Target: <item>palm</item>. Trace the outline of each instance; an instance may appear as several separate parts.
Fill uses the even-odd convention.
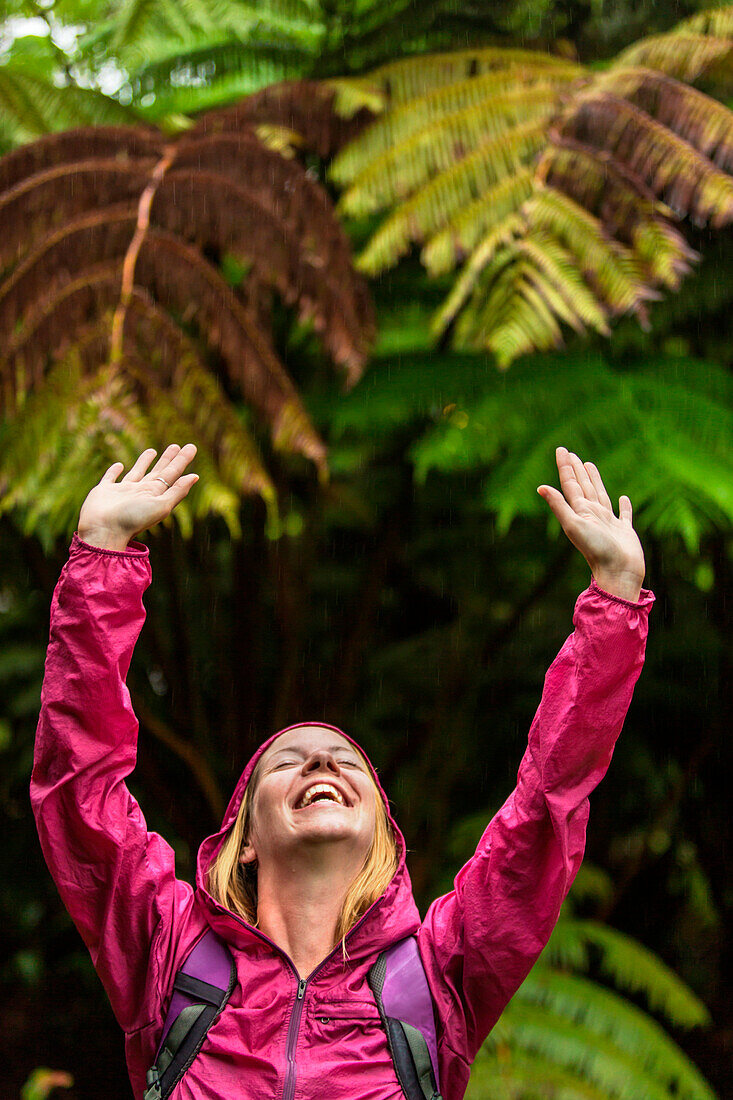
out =
[[[597,468],[591,462],[583,463],[578,456],[563,447],[557,447],[556,457],[562,492],[545,485],[538,490],[551,507],[569,539],[584,556],[595,576],[637,578],[640,586],[645,570],[644,554],[640,541],[632,525],[632,511],[630,499],[623,495],[619,501],[619,516],[615,516],[611,502]]]

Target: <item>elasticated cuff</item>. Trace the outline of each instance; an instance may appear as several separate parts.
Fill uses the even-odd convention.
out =
[[[78,532],[74,532],[70,546],[70,554],[79,549],[83,549],[100,554],[121,557],[149,557],[149,548],[144,544],[135,540],[131,540],[126,549],[121,551],[98,547],[86,542],[79,537]]]

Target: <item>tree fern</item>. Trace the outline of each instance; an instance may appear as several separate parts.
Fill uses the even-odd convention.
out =
[[[271,121],[275,131],[288,104],[272,94],[202,118],[180,138],[169,140],[153,128],[100,128],[52,134],[15,150],[0,161],[0,328],[4,336],[0,373],[0,403],[12,426],[0,473],[6,492],[3,506],[23,509],[27,530],[35,529],[44,515],[56,532],[70,529],[80,479],[88,478],[103,454],[112,462],[116,424],[124,453],[135,454],[152,441],[160,446],[171,436],[193,439],[212,470],[203,510],[219,511],[235,531],[236,503],[242,493],[259,492],[272,508],[274,489],[250,432],[232,411],[230,393],[242,395],[269,431],[275,447],[305,455],[324,471],[326,452],[272,343],[269,331],[272,294],[297,310],[299,320],[319,332],[325,349],[353,383],[363,368],[374,333],[373,308],[363,280],[353,271],[348,240],[334,218],[328,197],[297,160],[270,149],[258,134]],[[320,118],[311,100],[310,123],[327,143],[329,122],[339,131],[322,88]],[[58,462],[34,462],[24,443],[35,437],[40,455],[57,454]],[[184,508],[180,521],[190,529],[190,517]]]
[[[337,154],[330,167],[331,178],[343,191],[337,210],[345,217],[387,210],[387,216],[357,258],[357,266],[369,276],[378,276],[418,244],[424,266],[436,274],[463,263],[451,293],[430,324],[433,335],[457,348],[487,348],[503,368],[522,353],[558,346],[563,325],[608,334],[610,320],[628,311],[646,321],[645,305],[662,287],[674,290],[696,256],[676,226],[682,218],[719,227],[733,219],[733,176],[728,172],[733,131],[733,111],[653,66],[659,51],[640,55],[625,53],[609,69],[595,73],[537,52],[480,48],[395,61],[352,80],[354,89],[370,88],[383,102],[377,118]],[[732,35],[730,19],[719,14],[695,21],[702,35]],[[683,25],[663,38],[670,57],[690,27]]]

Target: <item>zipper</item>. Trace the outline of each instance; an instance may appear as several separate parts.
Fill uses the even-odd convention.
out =
[[[288,1065],[282,1096],[282,1100],[291,1100],[294,1094],[297,1069],[295,1057],[295,1049],[297,1045],[297,1039],[304,1002],[304,998],[308,979],[299,979],[296,998],[289,1024],[286,1046],[286,1054]]]

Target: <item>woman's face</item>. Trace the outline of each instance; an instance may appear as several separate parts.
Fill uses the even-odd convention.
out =
[[[240,856],[240,862],[273,860],[309,846],[339,843],[348,850],[349,860],[360,866],[368,853],[374,832],[376,791],[366,765],[351,744],[334,730],[305,726],[291,730],[277,738],[260,759],[253,802],[250,833]]]

